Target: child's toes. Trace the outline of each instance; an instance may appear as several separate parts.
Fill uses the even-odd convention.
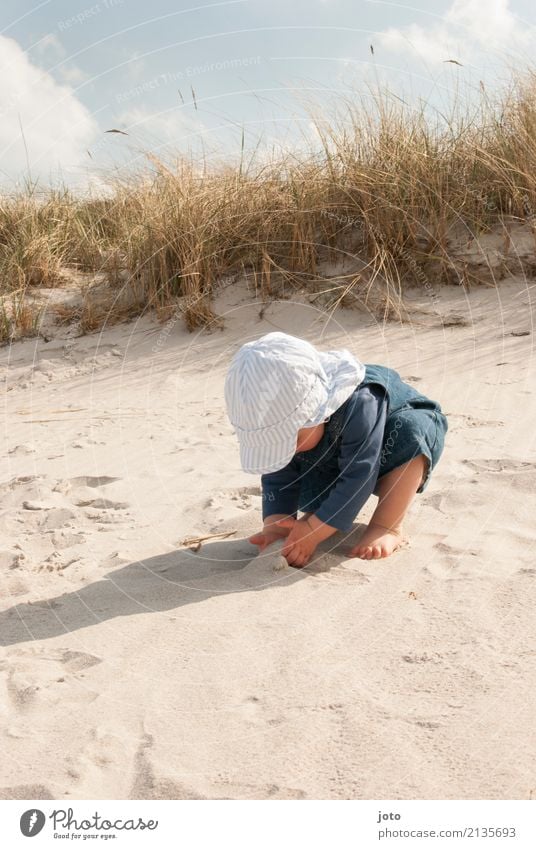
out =
[[[359,558],[368,560],[373,559],[379,559],[388,556],[390,552],[385,548],[379,545],[365,545],[358,547],[351,552],[351,555]]]

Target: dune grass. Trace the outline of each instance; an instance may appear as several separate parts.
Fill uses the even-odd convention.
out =
[[[431,117],[425,108],[415,110],[387,92],[376,91],[373,98],[340,99],[341,120],[328,123],[313,113],[321,148],[264,161],[244,158],[237,167],[200,168],[184,157],[172,166],[148,154],[146,172],[115,183],[108,197],[79,197],[65,189],[42,192],[30,184],[25,192],[0,199],[0,337],[4,342],[19,335],[39,332],[39,316],[29,297],[43,287],[63,287],[77,274],[96,275],[102,297],[97,305],[88,299],[75,308],[58,307],[58,320],[77,319],[85,331],[153,309],[162,319],[179,309],[189,330],[217,322],[211,302],[217,282],[242,276],[250,282],[252,293],[264,300],[291,289],[332,290],[332,304],[347,303],[350,293],[361,302],[373,301],[386,315],[395,314],[405,286],[449,282],[467,284],[451,253],[452,234],[461,230],[474,237],[515,219],[534,225],[536,204],[536,71],[519,76],[493,103],[482,86],[479,102],[463,110],[456,103],[450,116]],[[322,263],[350,255],[360,260],[359,269],[335,281],[325,279]]]

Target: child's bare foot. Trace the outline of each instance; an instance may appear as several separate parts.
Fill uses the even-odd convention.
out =
[[[388,557],[399,547],[403,539],[401,526],[389,528],[375,523],[370,523],[364,532],[358,544],[350,551],[350,556],[354,556],[364,559],[376,559]]]

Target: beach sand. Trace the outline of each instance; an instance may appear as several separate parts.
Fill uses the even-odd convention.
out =
[[[0,351],[0,372],[5,388],[0,511],[2,541],[0,555],[1,798],[70,799],[527,799],[536,797],[536,741],[531,731],[536,708],[536,571],[534,520],[536,514],[535,387],[530,283],[514,278],[495,287],[441,287],[434,295],[410,290],[412,323],[380,323],[365,312],[341,309],[331,316],[297,295],[264,308],[239,284],[220,291],[214,306],[225,317],[226,329],[187,333],[180,319],[162,327],[148,317],[81,338],[59,330],[49,342],[26,339]],[[373,497],[357,520],[351,535],[338,534],[323,544],[306,570],[287,567],[276,544],[260,556],[246,538],[261,527],[260,478],[241,472],[236,439],[225,413],[223,390],[227,362],[242,343],[276,329],[302,336],[325,350],[346,346],[364,361],[394,367],[402,377],[442,404],[450,425],[445,451],[426,491],[416,498],[405,524],[408,542],[390,558],[370,562],[347,556],[376,503]],[[229,537],[206,540],[197,552],[183,545],[186,538],[233,532]]]

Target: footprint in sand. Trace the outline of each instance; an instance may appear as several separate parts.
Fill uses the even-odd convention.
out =
[[[130,562],[128,558],[122,556],[119,551],[114,551],[106,557],[100,562],[100,566],[109,569],[114,569]]]
[[[127,502],[116,501],[100,497],[94,498],[87,500],[82,497],[78,497],[75,501],[76,506],[92,507],[96,509],[117,510],[124,510],[131,505]]]
[[[154,736],[144,732],[134,756],[133,770],[134,776],[128,795],[128,799],[164,799],[187,800],[201,800],[207,797],[182,784],[170,779],[166,776],[158,775],[150,757],[151,750],[154,746]]]
[[[434,547],[440,552],[453,557],[464,557],[468,555],[478,557],[481,552],[475,549],[465,548],[459,548],[440,541],[434,544]]]
[[[480,493],[475,487],[485,488],[487,480],[483,470],[476,471],[469,464],[469,460],[462,460],[457,466],[456,473],[445,476],[442,491],[430,495],[424,494],[422,503],[438,510],[448,517],[458,514],[463,515],[479,515],[479,505],[485,496],[484,492]]]
[[[229,497],[232,502],[234,502],[236,507],[242,510],[250,510],[254,505],[255,498],[260,500],[261,496],[261,491],[259,487],[243,487],[229,493]]]
[[[131,799],[164,799],[187,800],[248,798],[253,799],[305,799],[307,794],[299,788],[281,786],[276,784],[258,785],[237,783],[230,779],[222,778],[215,781],[208,796],[192,787],[158,773],[156,764],[151,756],[155,743],[153,735],[144,732],[135,753],[133,766],[134,778],[127,797]],[[258,698],[252,695],[237,706],[238,712],[242,709],[245,713],[244,719],[258,716],[262,725],[262,706]]]
[[[452,425],[449,424],[450,429],[453,431],[461,429],[465,427],[473,428],[494,427],[500,427],[504,426],[504,422],[500,420],[482,420],[469,415],[448,413],[449,423],[452,419]],[[460,423],[456,422],[460,419]]]
[[[85,511],[85,515],[91,522],[100,523],[103,525],[124,524],[126,516],[127,518],[131,514],[125,511],[116,513],[114,512],[99,512],[101,511],[92,512],[92,508],[90,508]],[[103,530],[103,528],[99,528],[98,530]]]
[[[435,730],[441,727],[442,723],[437,721],[421,719],[415,720],[409,720],[419,727],[429,731]]]
[[[10,669],[8,674],[7,683],[7,691],[9,699],[16,710],[24,710],[31,707],[40,688],[37,682],[30,676],[22,670],[18,670]]]
[[[473,461],[468,459],[463,460],[464,463],[476,471],[517,473],[536,472],[536,463],[508,458],[492,458]]]
[[[70,479],[59,481],[57,485],[54,487],[54,491],[58,491],[65,494],[71,490],[80,487],[86,487],[95,488],[104,486],[122,480],[118,477],[102,476],[79,476]]]
[[[46,514],[41,522],[40,526],[43,531],[50,530],[57,530],[69,525],[76,520],[75,512],[67,508],[54,508],[52,509],[47,509]]]
[[[66,560],[62,554],[57,551],[53,551],[37,568],[38,573],[44,571],[61,573],[70,566],[77,562],[81,559],[77,557],[72,557]]]
[[[433,545],[434,553],[420,570],[424,575],[431,576],[435,579],[444,579],[448,580],[453,579],[454,573],[456,578],[467,575],[468,571],[465,565],[467,555],[478,557],[480,553],[479,550],[458,548],[441,541]]]
[[[113,793],[113,788],[120,779],[121,764],[125,763],[129,756],[131,747],[130,741],[99,727],[92,727],[85,731],[79,742],[78,750],[74,753],[69,752],[65,759],[65,769],[71,780],[78,785],[85,783],[95,787],[95,781],[105,794]]]
[[[249,510],[259,505],[261,498],[261,488],[258,486],[241,487],[241,488],[226,490],[221,490],[214,493],[203,503],[204,509],[217,509],[230,504],[241,510]]]
[[[524,491],[534,491],[536,476],[536,463],[508,458],[490,458],[474,460],[466,459],[461,461],[478,475],[484,473],[494,476],[501,475],[511,486]]]
[[[49,503],[45,502],[31,501],[23,501],[22,508],[26,511],[40,513],[38,524],[42,531],[55,530],[61,528],[70,523],[76,518],[74,512],[68,508],[54,507]]]
[[[22,444],[18,444],[8,451],[8,455],[26,455],[36,453],[38,449],[35,445],[28,443],[24,443]]]
[[[44,480],[44,477],[40,475],[28,475],[24,476],[17,476],[4,483],[0,484],[0,494],[5,495],[14,492],[22,487],[25,489],[27,494],[38,492],[40,485],[36,482]],[[25,486],[29,484],[33,484],[33,487]]]
[[[100,510],[122,510],[130,506],[128,502],[106,497],[98,490],[120,481],[122,478],[106,476],[80,476],[57,482],[53,491],[60,493],[68,497],[76,507],[88,507]],[[95,518],[93,515],[87,518]]]
[[[405,655],[402,655],[402,659],[407,663],[414,664],[428,663],[439,664],[443,663],[444,658],[440,653],[434,652],[430,654],[426,652],[423,653],[411,652]]]
[[[422,504],[436,510],[441,513],[445,514],[445,510],[442,510],[443,494],[441,493],[434,493],[421,498],[421,504]]]
[[[72,547],[76,545],[82,544],[86,541],[84,535],[80,533],[75,533],[59,530],[54,532],[51,538],[53,544],[55,548],[61,550]]]
[[[46,651],[15,652],[7,658],[6,687],[8,698],[14,712],[26,714],[34,710],[39,714],[45,705],[55,706],[64,699],[66,682],[77,682],[79,677],[84,677],[86,672],[102,662],[102,658],[83,652],[67,649],[60,649],[52,652]],[[88,685],[84,682],[74,687],[69,687],[69,699],[86,703],[97,698],[98,692],[88,689]]]
[[[45,476],[37,475],[17,476],[0,487],[0,492],[3,497],[4,508],[10,508],[13,516],[13,521],[24,523],[29,530],[45,532],[58,529],[72,522],[75,518],[75,513],[64,504],[61,496],[52,489],[53,481]],[[19,509],[23,511],[22,515],[19,514]]]
[[[76,673],[104,662],[102,658],[85,652],[70,650],[63,650],[61,658],[61,662],[69,672]]]
[[[50,509],[53,505],[49,503],[41,501],[33,500],[23,500],[22,505],[23,509],[31,511],[40,511]]]
[[[15,575],[8,575],[4,585],[4,592],[7,597],[11,597],[25,595],[30,592],[30,587],[28,583],[21,578]]]
[[[9,570],[19,569],[22,566],[25,559],[25,554],[22,552],[15,552],[7,550],[2,550],[0,553],[0,573],[4,574]]]

